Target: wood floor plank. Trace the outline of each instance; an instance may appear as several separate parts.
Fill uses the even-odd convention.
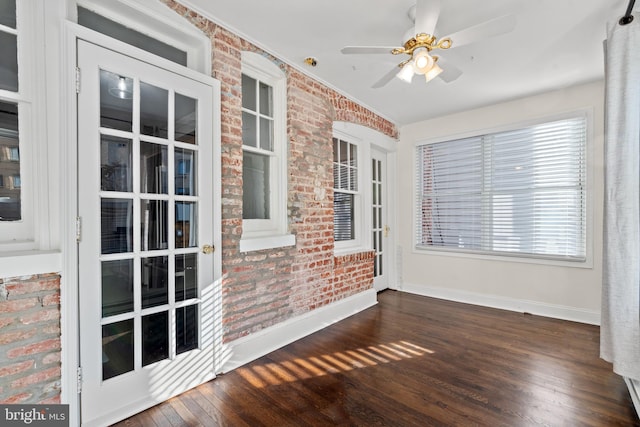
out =
[[[377,305],[287,346],[171,400],[122,422],[118,426],[189,426],[193,425],[214,426],[450,426],[640,426],[632,401],[622,378],[613,373],[610,365],[599,358],[599,327],[464,304],[390,291],[379,293]]]

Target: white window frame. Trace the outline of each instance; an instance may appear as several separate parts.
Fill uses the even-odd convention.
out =
[[[418,198],[418,183],[416,177],[416,171],[413,172],[413,215],[412,240],[413,252],[417,254],[432,254],[455,257],[528,263],[533,264],[552,265],[579,268],[593,268],[593,262],[593,113],[593,109],[582,109],[520,122],[499,127],[473,131],[460,134],[415,141],[413,152],[413,162],[414,168],[417,163],[418,147],[423,145],[473,137],[495,133],[512,131],[550,122],[579,117],[584,117],[586,122],[586,142],[585,146],[586,168],[586,180],[585,195],[586,199],[585,218],[585,249],[586,255],[583,261],[568,261],[517,253],[511,254],[468,251],[434,247],[416,246],[415,238],[418,233],[418,223],[419,217],[417,212]]]
[[[354,194],[353,218],[354,224],[354,239],[339,241],[334,241],[334,253],[338,255],[371,250],[372,246],[370,233],[371,227],[371,206],[372,202],[370,177],[371,175],[371,152],[369,143],[351,133],[336,129],[334,124],[333,137],[357,146],[357,191],[344,191],[344,193]],[[333,172],[332,170],[332,183],[333,181]]]
[[[44,55],[43,0],[16,0],[16,13],[18,44],[18,92],[0,90],[0,101],[18,104],[18,132],[20,156],[20,178],[22,219],[18,221],[0,222],[0,268],[6,262],[8,266],[16,263],[12,256],[32,254],[36,251],[49,250],[51,243],[49,222],[48,177],[49,163],[47,154],[46,109],[43,96],[46,77],[35,72],[43,69]],[[16,269],[7,267],[8,272]]]
[[[287,192],[288,188],[287,175],[288,168],[287,153],[288,149],[286,127],[286,77],[283,71],[275,64],[263,56],[253,52],[242,51],[242,74],[270,85],[273,89],[273,151],[270,157],[269,173],[270,205],[270,219],[243,219],[243,232],[240,242],[240,252],[246,252],[295,245],[295,236],[288,233],[287,202]],[[243,147],[243,151],[255,151],[250,147]]]

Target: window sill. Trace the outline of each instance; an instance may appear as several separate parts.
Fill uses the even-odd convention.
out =
[[[296,242],[295,235],[291,234],[287,234],[285,235],[277,235],[260,237],[250,238],[243,237],[240,241],[240,252],[248,252],[268,249],[272,249],[291,246],[295,246]]]
[[[590,269],[594,267],[591,257],[587,256],[586,260],[582,261],[572,261],[556,259],[552,259],[539,257],[528,257],[521,255],[505,256],[507,255],[494,255],[483,253],[466,252],[428,248],[424,248],[414,247],[413,253],[423,255],[431,255],[449,257],[453,257],[484,260],[490,261],[513,262],[553,266]]]
[[[62,271],[62,254],[58,251],[45,251],[32,250],[26,251],[0,252],[0,278],[4,278],[51,273],[56,273]]]

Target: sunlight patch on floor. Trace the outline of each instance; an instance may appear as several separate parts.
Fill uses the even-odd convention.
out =
[[[298,381],[316,377],[370,367],[374,366],[423,356],[434,353],[433,351],[406,341],[394,342],[317,356],[309,357],[305,359],[297,359],[284,361],[280,363],[272,363],[240,368],[236,369],[240,376],[256,388],[260,388]]]

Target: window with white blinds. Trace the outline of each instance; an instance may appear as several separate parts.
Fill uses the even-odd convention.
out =
[[[586,117],[581,116],[529,126],[525,128],[417,146],[416,183],[417,192],[415,241],[417,248],[422,248],[579,261],[586,260],[586,151],[587,129]]]
[[[357,146],[349,142],[333,137],[333,164],[334,186],[334,239],[337,243],[356,239],[355,211],[359,202],[358,183],[357,176],[358,178]]]

